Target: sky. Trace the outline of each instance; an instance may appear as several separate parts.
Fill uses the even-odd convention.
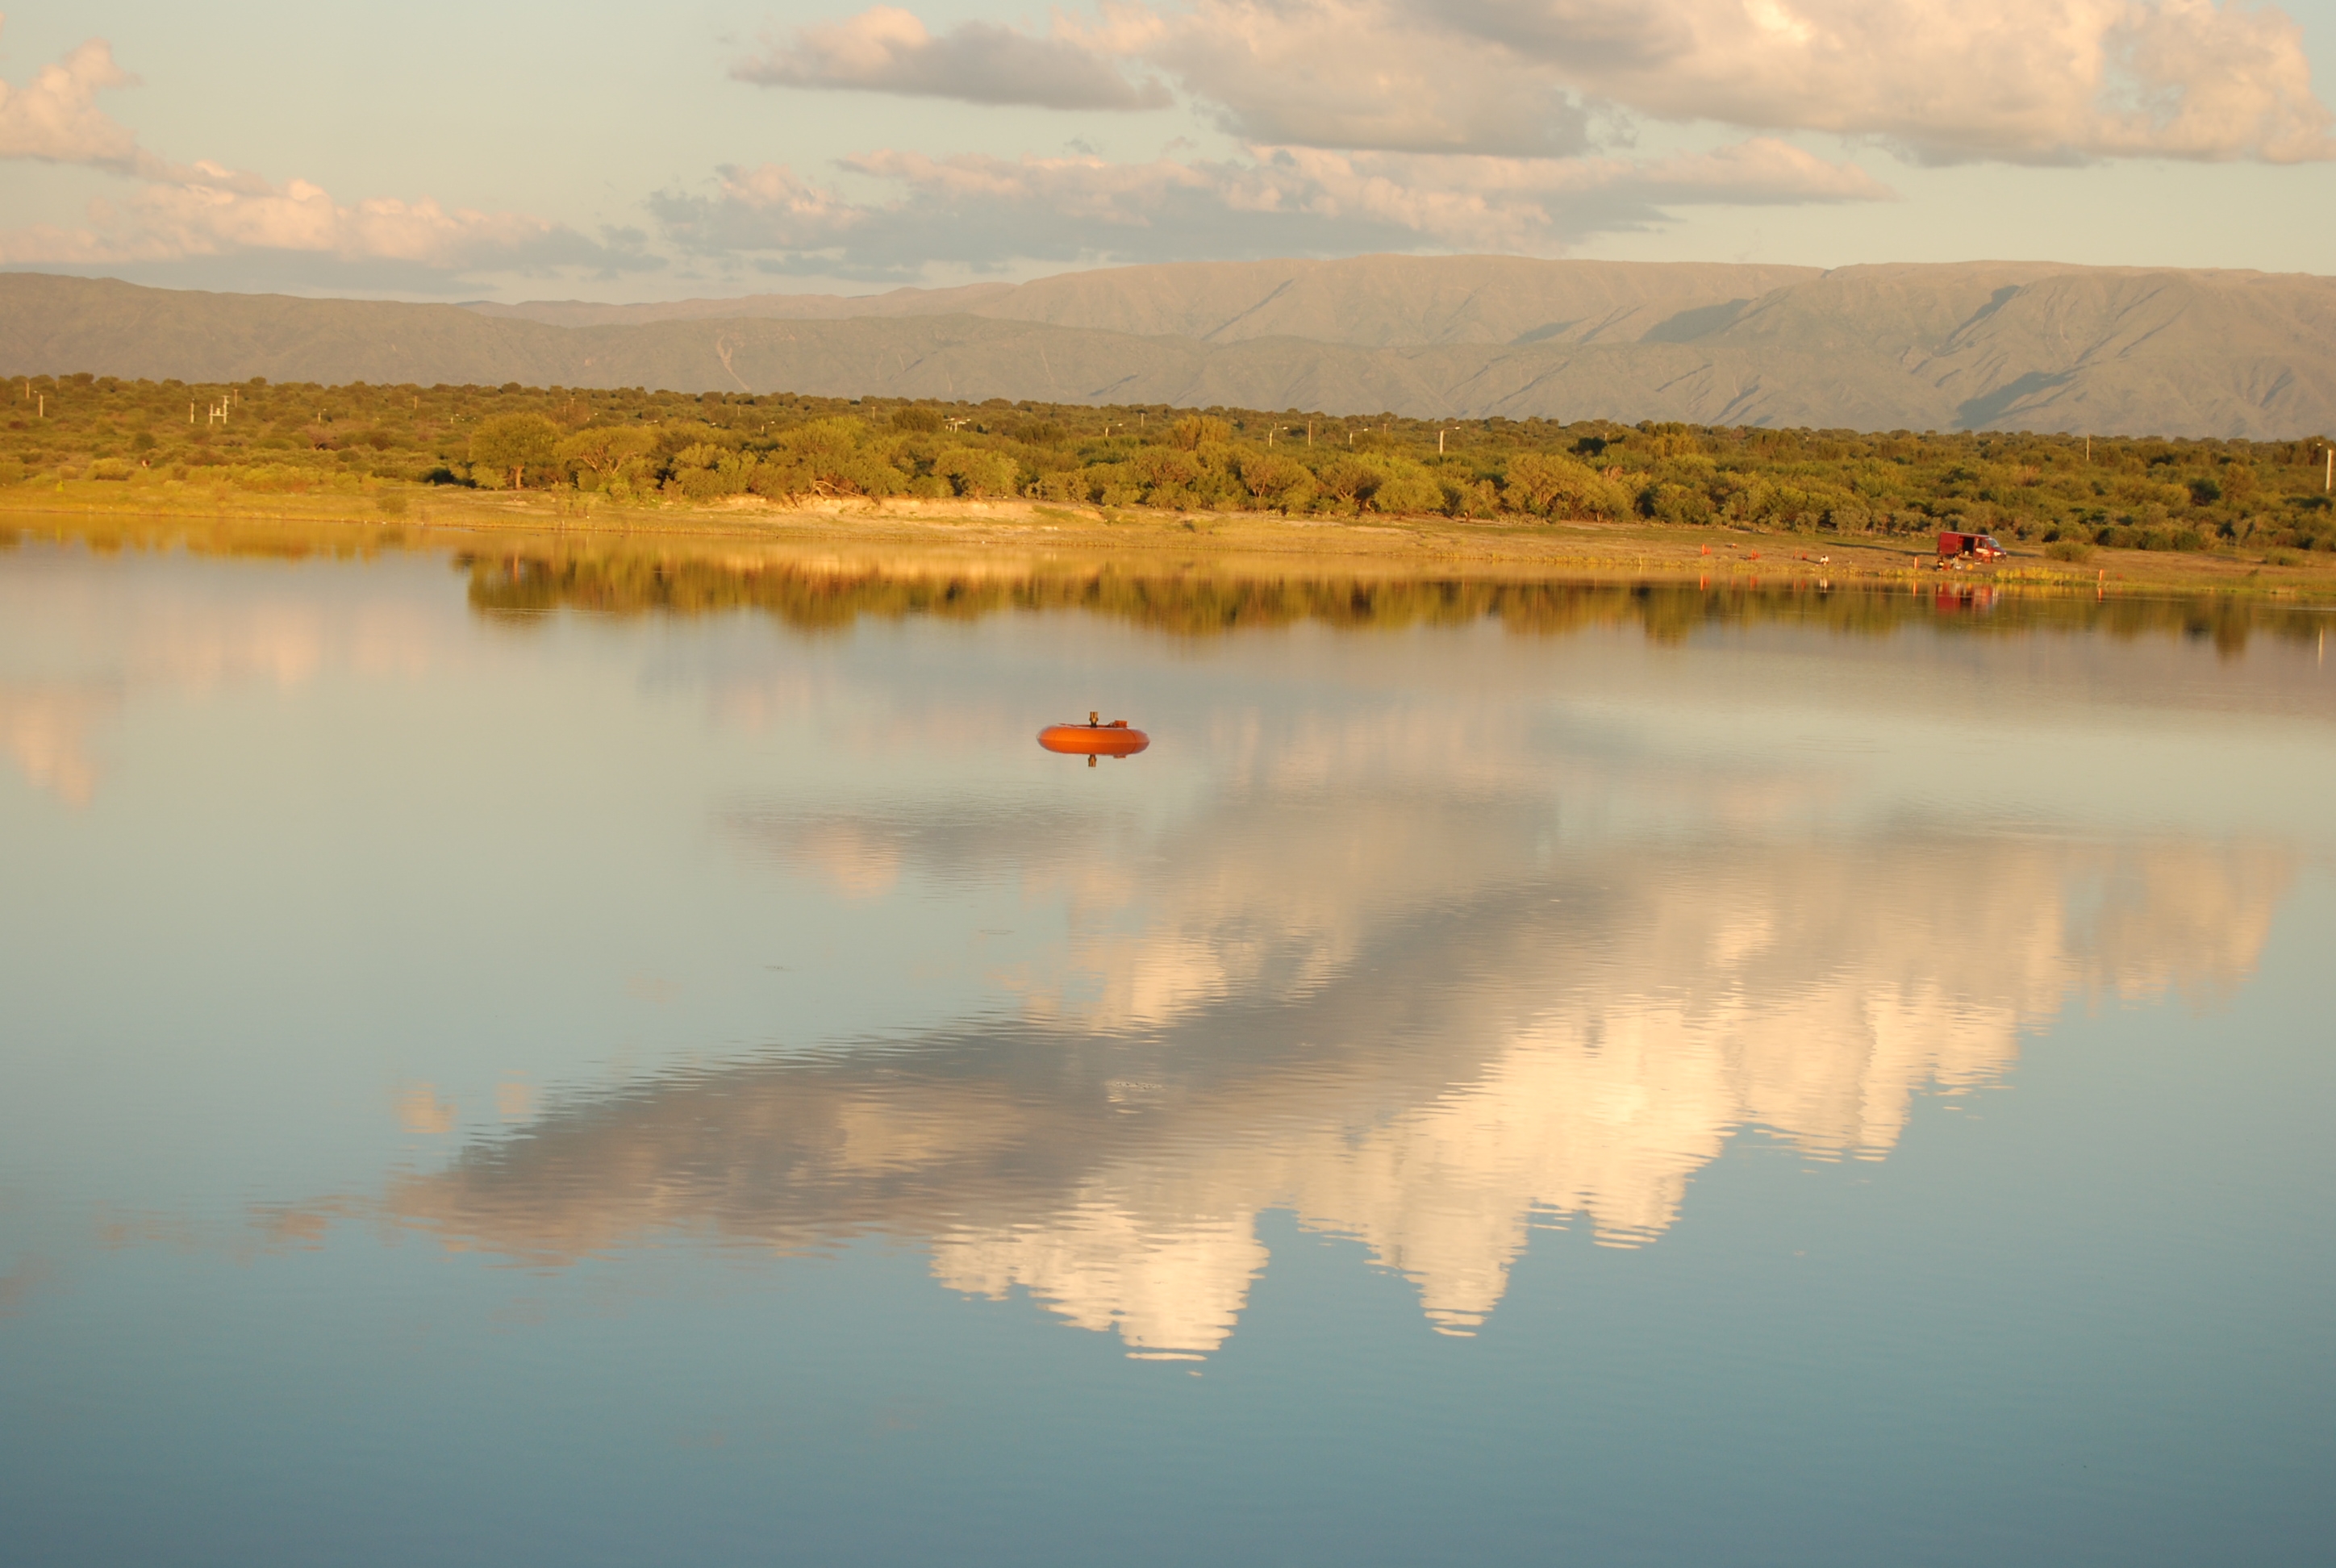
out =
[[[209,7],[138,0],[19,6],[0,20],[0,268],[111,276],[161,286],[419,298],[630,300],[945,286],[1142,262],[1406,252],[1810,264],[2009,259],[2336,273],[2336,0],[1109,0],[1040,12],[970,0],[907,5],[696,0],[672,5],[412,0],[396,11],[261,0]]]

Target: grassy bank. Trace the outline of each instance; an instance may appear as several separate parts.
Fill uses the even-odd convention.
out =
[[[523,627],[562,610],[600,616],[762,613],[799,633],[820,635],[869,618],[974,618],[1012,611],[1082,610],[1186,637],[1312,620],[1354,630],[1493,620],[1518,635],[1561,635],[1599,626],[1635,627],[1657,640],[1675,640],[1708,627],[1799,622],[1849,635],[1883,635],[1920,624],[1981,637],[2047,628],[2205,639],[2234,656],[2259,636],[2306,640],[2321,635],[2331,607],[2275,593],[2122,589],[1901,570],[1845,577],[1815,575],[1824,563],[1704,558],[1670,541],[1676,571],[1641,570],[1638,552],[1567,556],[1544,539],[1538,551],[1469,548],[1471,540],[1423,541],[1400,528],[1369,535],[1368,548],[1343,550],[1338,533],[1196,535],[1171,518],[1140,518],[1080,527],[1031,519],[746,519],[726,531],[609,526],[613,520],[504,511],[492,527],[327,518],[242,517],[92,510],[0,520],[0,546],[54,541],[100,552],[171,551],[293,560],[416,550],[441,557],[462,574],[475,611]]]
[[[289,492],[160,476],[130,482],[81,480],[0,487],[0,526],[28,533],[137,540],[172,536],[187,545],[271,534],[326,553],[425,545],[459,549],[464,536],[625,540],[645,546],[956,551],[1163,560],[1202,556],[1320,569],[1341,561],[1377,573],[1456,570],[1476,576],[1742,584],[1972,582],[2008,591],[2133,595],[2211,592],[2311,603],[2336,603],[2336,556],[2322,552],[2170,551],[2093,546],[2079,561],[2017,545],[2010,560],[1948,574],[1938,570],[1930,538],[1844,536],[1814,529],[1716,527],[1640,519],[1456,518],[1441,514],[1289,515],[1258,511],[1063,505],[1025,499],[898,498],[774,502],[748,495],[694,502],[662,498],[628,502],[579,491],[502,492],[390,483]]]
[[[929,517],[949,503],[1043,506],[1091,518],[1161,512],[1202,527],[1243,518],[1421,531],[1436,519],[1458,530],[1597,524],[1660,541],[1666,530],[1799,536],[1849,548],[1922,548],[1942,528],[1986,532],[2069,568],[2101,551],[2210,557],[2278,569],[2336,558],[2336,495],[2324,437],[2273,442],[2096,438],[2011,432],[1863,432],[1503,418],[1437,422],[1305,412],[655,393],[631,388],[236,385],[208,386],[71,376],[18,379],[0,416],[0,487],[73,500],[88,485],[148,492],[150,505],[205,497],[233,507],[346,505],[385,511],[508,496],[652,516],[699,506],[782,515],[841,508]]]

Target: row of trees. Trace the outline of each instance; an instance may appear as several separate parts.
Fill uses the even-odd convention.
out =
[[[1512,631],[1560,635],[1593,627],[1636,624],[1659,640],[1684,637],[1702,626],[1790,623],[1883,635],[1915,620],[1982,638],[2051,627],[2204,639],[2235,653],[2258,634],[2305,644],[2319,637],[2327,616],[2312,603],[2219,593],[2001,597],[1988,584],[1942,579],[1926,592],[1816,590],[1806,580],[1715,575],[1706,586],[1497,581],[1468,572],[1354,576],[1331,562],[1295,556],[1262,570],[1241,559],[1156,558],[1144,551],[1097,562],[1072,558],[996,558],[967,570],[933,557],[805,560],[788,552],[741,548],[737,540],[592,531],[501,536],[492,547],[459,553],[472,605],[486,614],[528,617],[560,607],[618,615],[761,611],[803,631],[847,626],[864,617],[976,619],[993,614],[1073,608],[1193,636],[1309,620],[1344,627],[1459,626],[1494,618]],[[71,533],[101,552],[181,549],[193,554],[291,560],[375,553],[398,534],[324,521],[117,508],[78,512]],[[20,533],[0,517],[0,550]]]
[[[1282,570],[1259,574],[1121,560],[1104,567],[1050,562],[1006,572],[994,561],[970,571],[803,561],[676,549],[668,535],[647,549],[618,537],[574,536],[464,556],[472,605],[485,612],[524,615],[568,607],[612,615],[759,609],[803,630],[847,626],[861,618],[942,617],[970,621],[1000,612],[1076,609],[1188,635],[1314,621],[1342,627],[1459,626],[1494,618],[1511,631],[1562,634],[1601,626],[1636,625],[1659,640],[1676,640],[1708,625],[1817,624],[1845,634],[1888,634],[1915,620],[1984,636],[2050,627],[2203,638],[2235,653],[2257,632],[2300,642],[2315,637],[2324,618],[2309,607],[2205,594],[2185,598],[1987,598],[1988,614],[1967,614],[1989,589],[1943,582],[1932,594],[1761,590],[1740,585],[1506,583],[1459,577],[1360,578]]]
[[[831,415],[793,425],[761,441],[703,424],[596,424],[569,433],[543,414],[514,413],[482,420],[468,443],[470,482],[495,489],[570,485],[631,501],[663,495],[701,501],[749,493],[783,502],[832,497],[1024,497],[1066,504],[1216,511],[1255,510],[1494,516],[1504,511],[1549,517],[1619,519],[1633,512],[1636,496],[1618,464],[1601,469],[1565,452],[1514,452],[1492,473],[1456,461],[1435,465],[1397,449],[1387,432],[1358,432],[1345,447],[1237,441],[1230,420],[1192,413],[1165,423],[1159,441],[1129,434],[1067,445],[1056,432],[1015,431],[1000,438],[944,428],[924,410],[907,409],[879,426],[861,417]]]
[[[267,489],[409,483],[593,492],[629,504],[676,504],[751,496],[785,506],[819,497],[1020,497],[1063,505],[1565,520],[1650,519],[1677,524],[1897,534],[1961,525],[2078,549],[2095,543],[2156,548],[2336,548],[2322,442],[2109,440],[2020,433],[1861,433],[1502,419],[1439,422],[1237,410],[675,394],[624,389],[271,385],[262,382],[206,386],[81,377],[21,380],[0,436],[0,479],[219,480]]]

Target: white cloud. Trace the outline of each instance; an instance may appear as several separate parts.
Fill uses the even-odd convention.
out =
[[[1823,131],[1885,140],[1926,161],[2051,161],[2129,156],[2288,161],[2331,157],[2330,114],[2313,94],[2300,28],[2277,8],[2210,0],[1359,0],[1364,15],[1403,17],[1403,25],[1434,36],[1452,31],[1502,45],[1572,86],[1667,120],[1714,120],[1747,127]],[[1231,17],[1281,9],[1281,0],[1204,0],[1204,10]]]
[[[846,170],[891,187],[889,199],[859,203],[778,165],[725,170],[719,189],[708,197],[667,193],[652,200],[670,236],[686,250],[751,255],[770,269],[862,277],[910,277],[933,261],[998,269],[1017,261],[1140,261],[1438,249],[1553,254],[1593,233],[1659,223],[1667,205],[1717,202],[1829,202],[1887,199],[1890,192],[1854,165],[1831,163],[1780,141],[1757,139],[1711,152],[1647,161],[1607,157],[1566,160],[1334,151],[1301,147],[1251,147],[1248,158],[1116,163],[1092,157],[1007,160],[973,153],[943,159],[888,149],[843,161]]]
[[[2278,8],[2214,0],[1190,0],[1158,5],[1107,1],[1094,22],[1059,16],[1046,39],[973,23],[935,38],[913,15],[886,6],[803,34],[739,73],[769,84],[863,87],[966,100],[1085,108],[1152,106],[1122,72],[1130,63],[1164,72],[1226,130],[1248,141],[1385,151],[1561,156],[1587,149],[1601,112],[1724,124],[1757,131],[1815,131],[1879,141],[1919,161],[2049,163],[2125,157],[2294,161],[2336,156],[2330,113],[2313,93],[2300,28]]]
[[[1037,37],[994,24],[970,21],[936,37],[916,15],[891,6],[878,6],[842,22],[798,30],[787,43],[772,44],[765,54],[734,67],[734,77],[764,85],[873,91],[998,104],[1025,104],[1072,110],[1144,110],[1167,107],[1173,100],[1156,81],[1131,82],[1115,64],[1070,40]]]
[[[1191,9],[1170,11],[1131,5],[1107,9],[1102,25],[1072,35],[1098,54],[1140,58],[1177,79],[1223,128],[1247,141],[1332,148],[1532,156],[1578,153],[1589,144],[1589,114],[1557,78],[1503,44],[1417,24],[1403,13],[1351,0],[1277,0],[1271,4],[1201,0]]]
[[[234,256],[315,258],[345,266],[387,266],[407,282],[476,270],[637,269],[660,264],[622,236],[599,243],[563,225],[522,214],[443,208],[433,200],[367,199],[346,205],[312,182],[297,179],[281,185],[209,161],[172,164],[141,147],[136,134],[94,105],[96,93],[133,84],[103,40],[91,39],[18,88],[0,82],[0,157],[84,165],[141,182],[123,201],[93,200],[82,226],[45,224],[0,230],[0,265],[98,268]]]
[[[384,261],[449,272],[482,268],[527,268],[565,265],[608,266],[625,258],[561,225],[520,214],[442,208],[436,201],[372,199],[345,205],[311,182],[295,179],[280,188],[207,162],[180,172],[180,178],[146,184],[123,203],[92,202],[90,224],[80,228],[44,226],[0,232],[0,263],[84,265],[160,261],[265,251],[306,253],[343,261]]]
[[[0,81],[0,157],[93,166],[125,173],[139,172],[153,161],[138,147],[135,135],[94,106],[98,92],[131,84],[134,80],[113,62],[109,43],[92,38],[39,72],[29,84],[19,88]]]

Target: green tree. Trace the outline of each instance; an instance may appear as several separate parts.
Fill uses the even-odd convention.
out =
[[[754,455],[710,443],[698,443],[686,448],[675,456],[667,488],[674,493],[696,501],[741,493],[746,490],[757,469]]]
[[[1337,510],[1352,511],[1363,504],[1376,490],[1383,472],[1360,457],[1340,454],[1323,465],[1317,474],[1320,489],[1335,504]]]
[[[1514,506],[1540,515],[1557,517],[1618,517],[1629,510],[1630,492],[1619,482],[1607,479],[1583,463],[1562,454],[1527,452],[1510,459],[1504,481],[1504,493]]]
[[[493,416],[481,423],[471,436],[468,450],[475,479],[490,487],[523,489],[530,474],[541,484],[558,472],[561,431],[551,420],[539,414],[511,414]]]
[[[1398,455],[1368,453],[1357,460],[1377,469],[1380,477],[1371,490],[1370,505],[1374,511],[1389,513],[1416,513],[1441,510],[1445,501],[1443,486],[1418,463]]]
[[[574,433],[560,443],[556,453],[566,471],[576,475],[582,489],[603,489],[625,466],[628,460],[646,457],[657,443],[654,431],[637,425],[588,427]]]
[[[1251,451],[1241,454],[1239,465],[1242,482],[1256,501],[1286,513],[1305,511],[1319,490],[1313,473],[1300,463],[1270,451]]]
[[[934,463],[934,472],[949,479],[959,494],[971,499],[1014,495],[1018,469],[1013,459],[1006,453],[979,448],[958,447],[939,453]]]
[[[1173,445],[1183,451],[1194,451],[1205,446],[1222,445],[1231,441],[1231,425],[1225,420],[1206,415],[1193,414],[1180,419],[1171,427],[1170,438]]]

